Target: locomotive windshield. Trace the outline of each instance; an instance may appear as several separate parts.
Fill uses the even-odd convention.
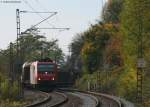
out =
[[[41,72],[53,72],[54,70],[54,65],[52,64],[38,64],[38,71]]]

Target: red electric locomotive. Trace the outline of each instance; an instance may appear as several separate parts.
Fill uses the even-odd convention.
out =
[[[42,60],[44,61],[36,61],[28,63],[29,62],[24,63],[22,69],[22,82],[24,85],[28,85],[36,87],[37,86],[51,86],[55,85],[55,84],[57,80],[57,73],[58,71],[57,64],[52,61],[53,60],[47,60],[49,61]]]

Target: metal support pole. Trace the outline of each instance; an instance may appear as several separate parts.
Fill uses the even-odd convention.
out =
[[[20,34],[20,13],[19,9],[16,9],[16,17],[17,29],[17,57],[19,57],[19,41],[18,41]]]
[[[18,83],[19,92],[18,93],[18,98],[23,97],[23,90],[21,82],[20,73],[21,75],[21,58],[22,60],[21,55],[22,57],[21,52],[21,47],[19,42],[20,32],[20,13],[19,9],[16,9],[16,16],[17,30],[17,53],[16,66],[15,66],[17,71],[18,72],[13,74],[15,75],[16,74],[17,79]]]

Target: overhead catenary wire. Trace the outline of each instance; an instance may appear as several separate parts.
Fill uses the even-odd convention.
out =
[[[45,11],[47,12],[43,11],[39,12],[35,11],[21,11],[19,12],[28,13],[54,13],[56,12],[51,12]]]
[[[57,12],[54,13],[48,17],[39,22],[31,27],[24,32],[26,32],[34,28],[40,24],[53,16],[57,14]]]
[[[34,13],[36,13],[39,17],[43,19],[44,17],[39,13],[50,13],[50,12],[37,12],[30,4],[27,0],[23,0],[26,5],[30,8],[33,9],[31,10],[35,12]],[[52,26],[53,27],[55,26],[51,24],[50,25],[49,21],[46,20],[48,25]],[[34,12],[29,11],[29,13],[33,13]],[[51,14],[52,13],[54,12],[51,12]],[[27,11],[26,10],[26,12],[27,12]]]
[[[71,28],[62,28],[55,27],[51,28],[36,28],[39,29],[54,29],[65,30],[69,30]]]
[[[48,10],[45,5],[41,4],[43,3],[38,0],[34,0],[41,8],[43,11],[48,11]],[[58,17],[57,15],[56,18]],[[54,27],[54,26],[53,25],[53,27]]]
[[[41,29],[59,29],[59,32],[61,32],[65,30],[69,30],[71,28],[58,28],[55,27],[51,28],[38,28]],[[43,10],[44,11],[49,11],[44,7],[46,6],[43,6],[41,2],[38,0],[34,0]]]
[[[38,23],[34,25],[25,31],[24,33],[28,33],[26,32],[31,30],[32,29],[33,29],[40,24],[45,21],[47,21],[48,24],[52,26],[52,28],[37,28],[40,29],[58,29],[62,31],[64,30],[68,30],[71,28],[57,28],[49,23],[47,20],[53,16],[57,14],[57,12],[47,12],[49,11],[43,12],[39,12],[37,11],[29,4],[27,0],[22,0],[34,11],[21,11],[19,12],[28,13],[35,13],[42,18],[41,14],[38,13],[52,13],[52,14]],[[44,10],[46,10],[45,8]]]

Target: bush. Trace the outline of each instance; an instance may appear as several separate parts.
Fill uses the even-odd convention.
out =
[[[0,87],[2,97],[1,95],[2,100],[3,99],[6,99],[10,97],[10,89],[9,91],[10,87],[8,86],[10,86],[9,82],[6,78],[1,84]]]
[[[16,99],[19,93],[19,87],[17,86],[19,86],[18,82],[14,81],[16,82],[13,83],[12,89],[11,93],[12,91],[11,95],[13,99]]]
[[[6,100],[1,100],[0,103],[0,107],[22,107],[26,104],[25,103],[17,101],[11,101],[8,99]]]
[[[80,89],[81,90],[88,90],[90,87],[91,90],[96,89],[96,85],[97,81],[96,79],[97,75],[96,77],[96,72],[92,74],[84,74],[83,77],[77,80],[76,81],[76,85],[75,83],[76,88]]]
[[[5,81],[4,79],[0,86],[1,98],[1,99],[6,100],[6,99],[15,100],[17,99],[17,96],[19,91],[18,84],[19,86],[18,82],[15,81],[14,83],[10,83],[7,78],[6,80],[5,78]]]
[[[125,72],[124,70],[120,76],[120,79],[118,79],[116,88],[116,92],[118,96],[121,96],[131,101],[134,101],[136,97],[136,70],[132,68],[128,68],[128,71],[126,68]]]

